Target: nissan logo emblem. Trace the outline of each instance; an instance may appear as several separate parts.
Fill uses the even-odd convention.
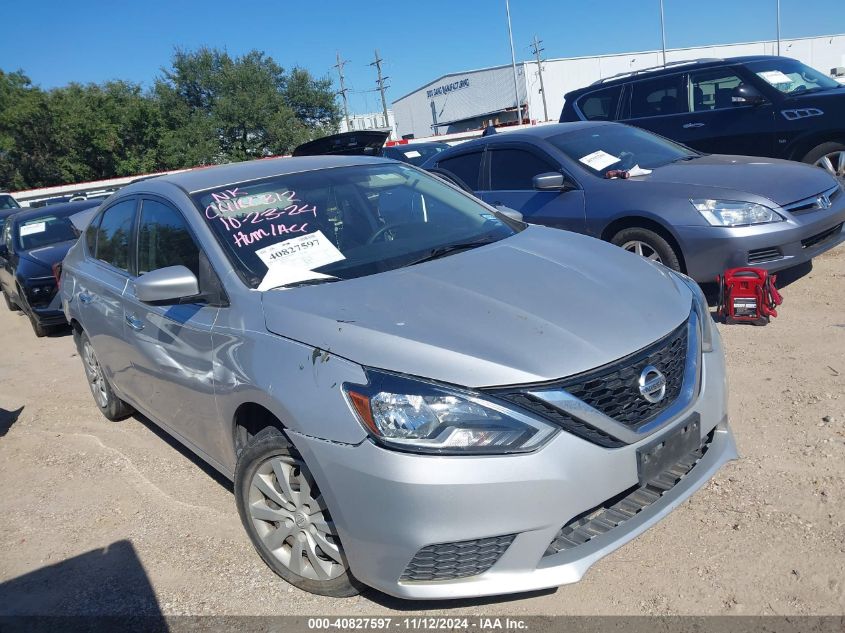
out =
[[[641,373],[638,381],[639,391],[645,400],[651,403],[658,403],[665,397],[666,391],[666,379],[663,373],[659,371],[656,367],[649,365],[644,368]]]

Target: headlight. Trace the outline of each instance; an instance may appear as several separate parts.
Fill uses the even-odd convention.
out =
[[[343,388],[351,405],[364,427],[377,442],[386,446],[411,451],[440,454],[501,454],[530,452],[545,444],[557,431],[557,427],[472,392],[368,369],[369,385],[344,384]]]
[[[712,352],[713,348],[713,320],[710,315],[709,305],[704,294],[698,284],[693,279],[683,274],[672,270],[672,274],[676,276],[691,292],[693,296],[693,306],[697,314],[700,326],[701,338],[701,346],[702,352]]]
[[[768,223],[783,221],[783,217],[778,214],[772,209],[763,205],[749,202],[722,200],[700,199],[692,199],[691,203],[712,226],[734,227]]]

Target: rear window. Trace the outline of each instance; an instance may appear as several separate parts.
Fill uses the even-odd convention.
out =
[[[20,208],[20,207],[16,200],[12,196],[8,195],[0,195],[0,210]]]
[[[586,120],[594,120],[611,121],[616,119],[617,108],[622,88],[617,86],[589,93],[577,100],[578,108]]]

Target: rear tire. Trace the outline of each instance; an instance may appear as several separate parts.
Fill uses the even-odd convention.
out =
[[[113,390],[100,365],[87,334],[83,331],[75,335],[79,354],[82,359],[86,375],[95,403],[105,417],[111,421],[118,421],[124,419],[132,414],[134,409],[115,395]]]
[[[293,586],[310,593],[333,597],[347,597],[359,594],[361,586],[351,574],[328,509],[304,461],[280,430],[270,427],[262,430],[249,440],[239,456],[235,472],[234,487],[237,507],[243,525],[258,553],[271,570]]]
[[[654,231],[638,227],[630,227],[617,232],[610,240],[613,244],[619,246],[628,251],[658,262],[676,271],[681,271],[680,257],[666,239]]]

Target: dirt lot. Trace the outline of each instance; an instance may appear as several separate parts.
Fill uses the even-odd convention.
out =
[[[765,328],[721,325],[728,352],[731,390],[731,419],[743,458],[726,466],[711,483],[656,527],[596,565],[579,584],[537,594],[459,603],[404,603],[374,592],[346,600],[319,598],[291,588],[262,565],[241,528],[229,486],[140,417],[113,424],[102,418],[92,402],[70,335],[36,340],[24,316],[0,311],[0,584],[0,614],[18,613],[313,614],[380,614],[399,609],[463,612],[467,614],[845,614],[845,246],[815,261],[815,270],[786,288],[782,315]]]

